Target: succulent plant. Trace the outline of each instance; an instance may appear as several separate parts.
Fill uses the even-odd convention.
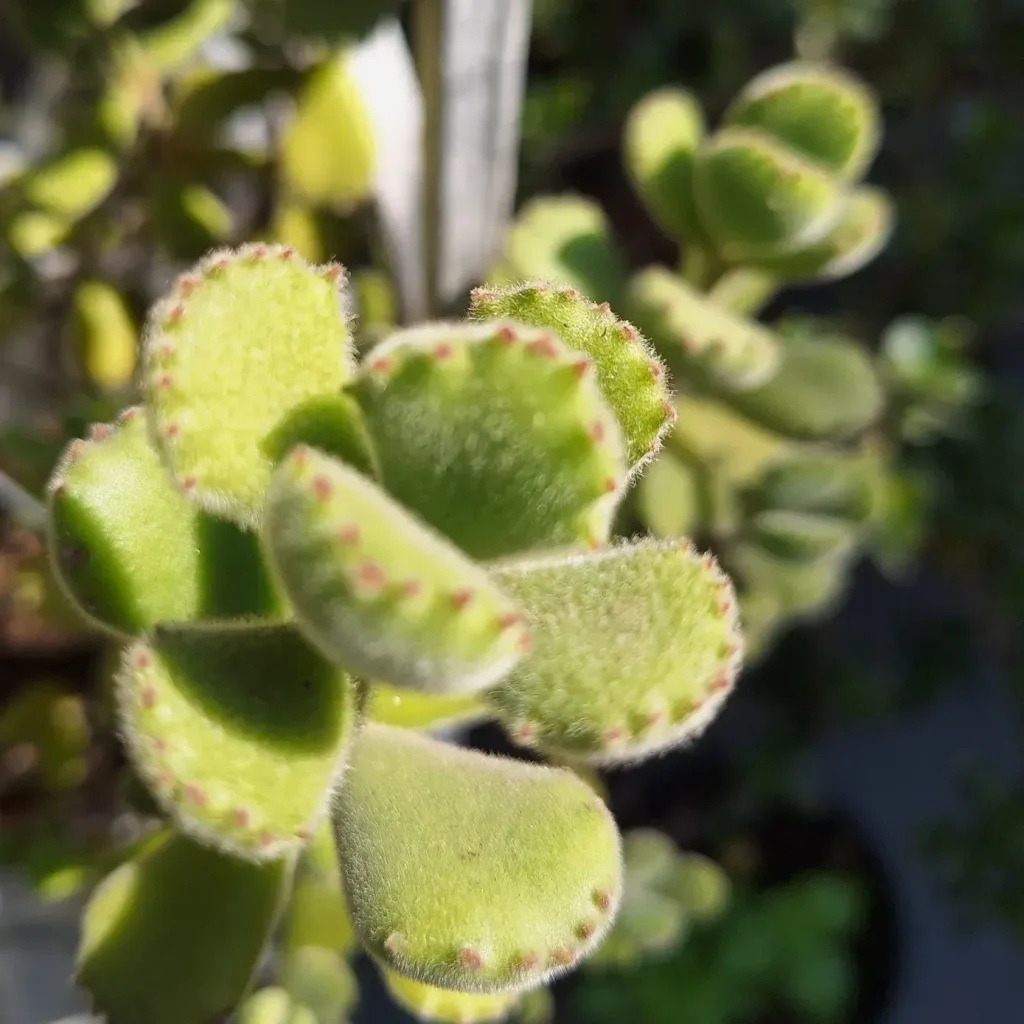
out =
[[[169,824],[102,881],[87,911],[77,975],[112,1024],[199,1024],[241,1002],[266,940],[280,921],[285,961],[276,985],[247,1001],[241,1019],[305,1019],[345,1012],[346,968],[340,957],[358,943],[380,965],[396,997],[424,1014],[488,1020],[594,951],[616,916],[622,888],[621,841],[612,816],[582,774],[584,764],[630,761],[694,737],[712,720],[733,687],[742,655],[735,593],[725,572],[686,541],[613,540],[614,519],[632,483],[655,457],[675,417],[661,361],[635,327],[571,289],[543,285],[476,292],[471,318],[396,330],[357,359],[344,269],[309,264],[288,246],[254,244],[212,253],[180,278],[148,316],[141,367],[142,403],[69,445],[49,485],[50,551],[63,587],[89,621],[124,645],[113,698],[129,761]],[[579,772],[477,753],[428,736],[422,728],[468,717],[496,717],[514,741],[580,767]],[[777,483],[805,515],[832,516],[826,499]],[[223,932],[198,928],[203,904],[231,924]]]
[[[771,637],[795,620],[826,613],[842,593],[850,566],[883,508],[887,455],[869,436],[886,421],[886,368],[852,339],[808,325],[762,322],[756,315],[786,284],[830,281],[856,272],[880,253],[893,229],[893,207],[885,192],[862,182],[878,148],[881,120],[871,91],[846,70],[830,65],[796,61],[760,73],[739,92],[717,127],[709,124],[695,96],[680,88],[664,87],[641,99],[628,116],[622,141],[626,171],[650,217],[681,249],[680,270],[650,265],[626,277],[603,211],[578,195],[537,197],[523,209],[492,275],[499,288],[480,288],[472,296],[473,315],[514,317],[572,335],[596,321],[608,325],[599,344],[611,347],[619,329],[602,311],[615,302],[651,342],[650,377],[670,376],[677,414],[660,458],[642,474],[630,511],[658,537],[708,536],[737,581],[750,654],[765,651]],[[619,366],[597,359],[609,399],[624,423],[633,459],[644,450],[644,423],[652,398],[638,401],[640,365],[623,358]],[[854,494],[857,514],[824,512],[777,490],[778,479],[816,475],[825,464],[837,489]],[[532,278],[556,279],[564,288],[530,284]],[[615,391],[629,384],[627,412]],[[776,494],[766,506],[754,495]]]

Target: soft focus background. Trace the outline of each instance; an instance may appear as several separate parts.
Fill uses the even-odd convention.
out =
[[[621,827],[657,845],[652,829],[709,868],[705,887],[681,911],[642,897],[606,952],[521,1012],[521,1019],[586,1024],[766,1024],[773,1023],[1014,1024],[1024,1012],[1024,406],[1024,0],[534,0],[516,208],[549,195],[587,196],[604,220],[589,236],[585,272],[675,261],[675,250],[643,211],[622,167],[623,120],[641,97],[666,84],[693,89],[712,121],[753,74],[795,56],[829,54],[854,70],[878,93],[885,139],[869,178],[892,193],[899,219],[888,248],[863,270],[837,283],[783,290],[761,314],[855,337],[897,382],[885,438],[893,448],[886,518],[826,602],[772,625],[723,716],[695,748],[600,778]],[[402,312],[377,213],[378,155],[362,91],[376,81],[359,42],[389,6],[408,21],[405,5],[279,0],[0,0],[0,864],[0,1024],[41,1024],[86,1008],[67,986],[80,902],[111,849],[130,829],[124,765],[106,714],[107,649],[64,608],[47,575],[33,505],[64,443],[130,402],[139,322],[175,271],[215,245],[262,237],[291,243],[310,259],[338,258],[353,270],[362,344],[371,344]],[[361,969],[356,1022],[402,1020],[369,972]],[[466,738],[481,748],[513,752],[496,728],[478,726]]]

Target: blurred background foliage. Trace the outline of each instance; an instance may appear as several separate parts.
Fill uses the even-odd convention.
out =
[[[805,801],[793,764],[834,723],[889,720],[925,707],[981,659],[997,662],[1008,693],[1024,711],[1024,643],[1017,625],[1024,602],[1024,403],[1021,398],[1024,256],[1023,0],[718,0],[713,4],[655,0],[536,0],[522,129],[519,212],[493,276],[560,276],[629,317],[630,281],[654,263],[686,273],[686,249],[659,227],[631,177],[623,139],[638,102],[669,85],[693,92],[712,131],[740,89],[762,70],[795,57],[839,59],[874,89],[885,131],[869,180],[887,191],[897,213],[889,244],[861,271],[832,280],[788,280],[752,297],[739,278],[717,298],[770,324],[786,345],[844,338],[869,357],[885,401],[869,432],[807,451],[751,415],[694,388],[679,396],[680,425],[621,526],[714,543],[741,579],[757,663],[741,687],[766,704],[769,727],[729,769],[729,784],[675,814],[647,811],[637,782],[597,778],[629,832],[627,902],[603,951],[550,996],[534,993],[511,1011],[524,1021],[786,1021],[872,1020],[862,989],[882,986],[870,949],[887,926],[884,885],[862,841],[840,822],[799,831],[815,855],[787,859],[775,848],[780,820]],[[18,866],[44,900],[80,893],[154,828],[154,808],[126,770],[109,722],[107,654],[70,614],[48,575],[34,504],[63,444],[131,402],[138,337],[145,310],[174,273],[213,246],[259,238],[287,242],[315,261],[335,257],[354,270],[353,301],[366,345],[400,317],[374,214],[376,156],[370,122],[351,67],[355,45],[384,14],[410,15],[399,0],[330,5],[311,0],[17,0],[0,7],[0,472],[0,740],[0,861]],[[935,822],[919,846],[963,920],[997,921],[1024,942],[1024,799],[1020,785],[967,773],[960,820]],[[340,1021],[356,1010],[355,977],[345,962],[344,905],[312,852],[281,933],[282,958],[240,1020]],[[864,577],[907,588],[924,573],[937,573],[961,599],[943,620],[899,634],[900,652],[881,687],[871,652],[849,653],[832,629]],[[842,480],[848,515],[820,573],[816,556],[783,571],[750,524],[765,512],[814,517]],[[395,1000],[423,1012],[424,994],[391,987]],[[663,775],[649,785],[671,794],[685,783]]]

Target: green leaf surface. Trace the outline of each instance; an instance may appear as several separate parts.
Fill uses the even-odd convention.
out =
[[[571,348],[584,353],[594,361],[596,375],[602,393],[616,415],[626,443],[628,463],[635,469],[645,463],[657,452],[664,434],[674,420],[674,410],[669,399],[663,364],[633,325],[618,319],[607,304],[598,305],[571,288],[554,288],[543,282],[534,282],[503,289],[477,288],[471,295],[470,316],[478,320],[507,320],[552,330]]]
[[[286,860],[261,865],[240,861],[167,830],[148,842],[136,856],[117,867],[95,890],[84,913],[75,980],[89,991],[95,1007],[112,1024],[205,1024],[233,1008],[247,989],[288,888],[290,865]]]
[[[883,410],[884,394],[878,375],[864,349],[853,342],[838,338],[821,337],[807,340],[797,339],[785,343],[778,369],[774,376],[760,387],[743,391],[721,391],[721,397],[742,414],[769,429],[791,438],[810,440],[849,436],[863,430],[876,420]]]
[[[849,180],[861,178],[874,156],[880,141],[880,119],[874,98],[867,86],[845,69],[830,65],[794,62],[769,69],[756,76],[743,89],[725,115],[724,123],[764,131],[786,146]]]
[[[373,682],[366,713],[369,720],[395,726],[413,729],[430,729],[465,724],[489,717],[490,711],[478,695],[444,695],[423,693],[400,686],[392,686],[385,683]]]
[[[789,281],[828,281],[850,276],[876,258],[889,242],[894,226],[896,213],[892,200],[880,189],[865,187],[852,192],[841,218],[824,238],[802,249],[777,257],[760,259],[759,264],[779,279]]]
[[[378,456],[382,483],[390,494],[474,558],[485,559],[542,547],[600,545],[607,539],[626,475],[624,444],[616,418],[602,395],[590,359],[582,358],[549,331],[489,321],[482,324],[437,324],[400,331],[368,353],[352,389],[364,412]]]
[[[759,129],[733,127],[720,130],[697,151],[694,172],[694,193],[703,224],[725,262],[743,263],[788,252],[818,242],[834,227],[844,213],[847,199],[843,185],[828,172],[785,147]]]
[[[636,759],[695,737],[714,719],[732,689],[741,661],[738,613],[732,584],[710,555],[699,556],[688,543],[638,542],[583,556],[543,558],[495,567],[495,579],[524,606],[535,648],[488,697],[511,736],[519,742],[564,756],[606,762]]]
[[[582,196],[567,194],[535,197],[525,203],[507,232],[501,261],[489,277],[495,284],[506,285],[525,280],[539,280],[577,289],[592,301],[617,303],[625,276],[625,268],[622,257],[614,242],[607,216],[598,204]]]
[[[211,517],[192,505],[174,488],[150,442],[141,410],[131,407],[115,425],[96,425],[89,440],[76,439],[68,445],[49,484],[49,553],[63,588],[85,616],[97,626],[125,634],[136,634],[160,622],[280,615],[280,604],[262,559],[257,538],[231,523]]]
[[[504,676],[531,643],[518,606],[501,592],[484,571],[444,538],[398,505],[375,484],[337,460],[306,446],[297,446],[277,470],[268,495],[264,526],[264,541],[273,570],[294,611],[299,629],[332,661],[357,675],[432,693],[466,693],[480,690]]]
[[[249,526],[258,522],[280,441],[274,433],[285,419],[310,400],[336,395],[352,371],[351,337],[338,294],[345,275],[340,266],[311,267],[287,247],[258,244],[212,253],[194,270],[179,278],[171,295],[155,307],[150,318],[145,345],[145,387],[150,425],[162,454],[180,489],[206,510]]]
[[[627,300],[630,316],[648,336],[679,380],[738,390],[754,389],[772,377],[780,362],[779,344],[772,331],[755,321],[735,313],[713,302],[667,268],[653,265],[637,273],[630,281]]]
[[[496,993],[533,987],[567,968],[596,945],[615,912],[620,886],[619,837],[611,816],[595,793],[573,773],[457,748],[406,730],[368,723],[356,739],[351,770],[339,795],[334,820],[347,896],[357,930],[369,953],[401,974],[423,983],[464,991]]]
[[[284,188],[294,200],[344,211],[371,196],[375,171],[375,144],[371,120],[358,84],[350,69],[351,53],[344,51],[333,55],[313,70],[297,96],[295,114],[281,140],[280,165]]]
[[[381,972],[389,993],[396,1003],[418,1020],[434,1022],[441,1024],[483,1024],[505,1020],[518,1003],[519,995],[513,992],[490,993],[462,992],[425,984],[399,974],[382,966]]]
[[[667,235],[679,242],[701,242],[704,234],[694,202],[693,183],[694,155],[704,136],[705,130],[703,114],[696,98],[685,89],[663,88],[647,95],[633,107],[626,121],[624,140],[624,156],[627,173],[652,219]]]
[[[315,828],[327,812],[333,790],[343,768],[354,717],[354,689],[348,677],[321,658],[290,625],[217,625],[161,627],[126,651],[116,688],[120,721],[131,758],[157,800],[184,831],[242,857],[261,859],[278,857],[309,842]]]

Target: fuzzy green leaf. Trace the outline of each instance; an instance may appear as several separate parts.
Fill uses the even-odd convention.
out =
[[[289,625],[251,626],[219,625],[158,627],[150,638],[126,650],[117,684],[117,701],[122,728],[132,760],[158,801],[183,830],[244,858],[273,858],[306,843],[325,814],[343,765],[354,716],[353,687],[348,677],[325,661]]]
[[[760,479],[753,482],[746,492],[747,504],[756,511],[783,509],[833,517],[855,526],[864,524],[871,516],[875,501],[869,463],[843,455],[809,455],[788,458],[768,467]]]
[[[282,932],[282,949],[287,954],[307,946],[316,946],[346,955],[355,953],[357,945],[341,886],[336,846],[330,821],[324,821],[317,830],[311,842],[303,851],[298,861],[288,909]]]
[[[733,586],[710,555],[700,556],[687,544],[639,542],[580,557],[551,557],[494,568],[495,579],[524,606],[535,648],[489,696],[509,734],[519,742],[568,757],[607,762],[635,759],[695,737],[714,719],[732,688],[742,659]]]
[[[138,332],[122,296],[110,284],[100,280],[86,280],[79,284],[73,295],[75,338],[77,353],[82,366],[91,381],[102,390],[113,390],[126,387],[130,382],[135,368],[138,337]]]
[[[476,692],[501,678],[517,661],[530,642],[519,608],[492,583],[487,574],[444,538],[403,509],[373,483],[335,459],[307,446],[298,446],[278,469],[269,490],[264,523],[264,540],[272,568],[295,613],[299,628],[327,657],[357,675],[432,693]]]
[[[877,374],[867,354],[859,345],[841,338],[822,338],[788,340],[783,347],[782,358],[776,374],[759,388],[743,391],[721,391],[721,397],[744,415],[770,429],[789,437],[811,440],[845,436],[861,431],[877,419],[883,409],[884,393]]]
[[[618,422],[602,396],[591,361],[581,357],[549,331],[491,321],[483,324],[440,324],[399,331],[369,353],[351,389],[362,407],[376,448],[383,485],[398,500],[474,558],[485,559],[542,547],[601,544],[607,539],[626,473],[624,444]]]
[[[279,972],[279,981],[297,1003],[312,1010],[318,1024],[342,1024],[358,999],[358,985],[352,969],[339,952],[312,945],[290,950],[285,954]]]
[[[285,860],[264,864],[245,863],[168,830],[147,842],[136,856],[120,865],[98,885],[84,913],[77,962],[77,982],[90,992],[96,1009],[114,1024],[205,1024],[233,1008],[248,986],[287,891],[291,865]]]
[[[749,529],[749,536],[770,555],[793,561],[816,561],[824,557],[849,550],[855,542],[855,535],[848,523],[834,517],[810,514],[786,509],[770,509],[753,515]]]
[[[752,79],[738,96],[724,117],[726,124],[762,130],[807,158],[850,180],[860,179],[874,157],[880,140],[880,118],[874,99],[869,89],[846,70],[839,67],[796,62],[771,68]]]
[[[312,1010],[295,1000],[286,989],[278,986],[270,986],[260,990],[252,995],[238,1011],[238,1024],[320,1024]]]
[[[772,332],[757,322],[734,313],[712,302],[666,268],[653,266],[636,274],[630,281],[627,301],[630,315],[647,335],[678,377],[738,390],[755,388],[769,379],[777,368],[780,358],[779,344]]]
[[[477,695],[443,695],[422,693],[403,687],[374,682],[372,686],[366,713],[369,720],[400,727],[415,729],[430,729],[465,724],[490,716],[490,711]]]
[[[698,102],[692,94],[682,89],[666,88],[650,93],[633,108],[626,122],[624,142],[624,154],[627,171],[651,218],[672,238],[681,242],[703,241],[703,231],[694,205],[693,184],[694,155],[704,136],[704,118]]]
[[[699,483],[693,470],[671,454],[663,454],[650,467],[639,482],[636,494],[636,504],[643,522],[654,535],[664,538],[690,536],[699,520],[701,500]]]
[[[141,409],[128,409],[116,425],[94,426],[91,439],[71,441],[50,482],[50,552],[61,583],[81,611],[98,626],[125,634],[136,634],[160,622],[277,614],[280,606],[262,559],[257,538],[233,524],[209,516],[188,502],[173,486],[149,440]]]
[[[569,346],[594,360],[597,379],[604,397],[616,415],[626,441],[629,464],[635,469],[648,461],[660,447],[662,437],[675,418],[665,381],[664,366],[634,326],[618,319],[607,303],[597,305],[572,288],[553,288],[545,283],[535,282],[504,289],[480,288],[473,290],[469,316],[479,320],[508,320],[554,331]]]
[[[845,211],[846,197],[843,185],[827,171],[806,160],[758,129],[726,128],[716,134],[697,151],[694,173],[694,192],[702,221],[723,259],[729,262],[748,262],[766,256],[789,252],[819,241],[833,228]]]
[[[151,430],[180,489],[205,509],[246,525],[257,524],[279,444],[273,433],[289,415],[313,399],[336,395],[352,371],[351,339],[337,290],[345,278],[340,266],[310,267],[289,248],[261,244],[211,253],[195,270],[180,277],[170,297],[153,308],[145,342],[145,386]]]
[[[576,288],[591,300],[617,302],[625,275],[623,260],[612,239],[611,227],[602,208],[590,199],[571,194],[535,197],[525,204],[507,233],[502,261],[489,277],[496,283],[506,285],[526,279],[534,279]]]
[[[616,911],[620,883],[619,837],[611,816],[594,792],[572,773],[457,748],[408,731],[368,723],[356,739],[350,772],[339,794],[334,820],[345,886],[355,926],[369,953],[404,975],[428,984],[464,991],[498,992],[529,988],[566,969],[595,946]]]
[[[711,398],[692,395],[681,395],[676,398],[677,419],[671,442],[672,448],[709,469],[726,477],[730,484],[740,485],[756,479],[785,454],[790,443],[731,410],[728,406]]]
[[[417,1019],[442,1024],[483,1024],[505,1020],[518,1003],[519,995],[514,992],[486,993],[456,991],[426,984],[401,975],[385,967],[381,967],[381,972],[390,995],[400,1006]]]
[[[805,248],[786,255],[759,260],[759,264],[778,279],[793,281],[823,281],[834,280],[851,275],[873,260],[887,246],[895,221],[895,209],[888,195],[879,189],[864,187],[852,193],[842,217],[823,239]]]
[[[281,141],[281,168],[284,186],[289,195],[302,202],[345,211],[371,195],[375,168],[375,148],[372,123],[364,100],[350,66],[351,56],[347,51],[331,56],[311,73],[297,99],[295,115]]]

